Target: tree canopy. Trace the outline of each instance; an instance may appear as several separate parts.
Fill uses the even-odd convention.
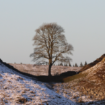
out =
[[[52,65],[56,62],[60,63],[64,63],[69,64],[71,59],[69,56],[69,54],[72,54],[73,46],[70,44],[68,44],[64,34],[64,29],[60,26],[55,23],[50,23],[48,24],[43,24],[42,26],[35,30],[36,33],[33,39],[34,43],[33,45],[35,46],[34,51],[35,52],[31,54],[31,58],[32,56],[34,61],[36,64],[43,64],[47,62],[48,62],[49,66],[49,76],[51,76],[51,69]]]

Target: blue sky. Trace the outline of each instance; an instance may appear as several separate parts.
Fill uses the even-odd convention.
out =
[[[80,64],[80,62],[85,62],[86,60],[89,64],[91,62],[105,53],[105,47],[104,49],[105,41],[105,0],[53,0],[16,0],[18,1],[12,0],[1,0],[0,3],[0,58],[4,61],[10,63],[15,63],[13,62],[20,63],[34,63],[30,57],[29,56],[33,51],[34,48],[32,38],[34,37],[35,33],[35,29],[39,28],[43,23],[48,23],[55,22],[63,27],[65,31],[65,35],[68,42],[69,43],[73,45],[74,49],[73,54],[71,57],[73,59],[72,64],[76,63]]]

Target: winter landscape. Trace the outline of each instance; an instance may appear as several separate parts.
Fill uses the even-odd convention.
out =
[[[1,60],[0,63],[0,105],[83,105],[104,105],[105,103],[104,98],[105,100],[104,93],[104,84],[105,82],[104,77],[105,71],[104,73],[105,65],[105,55],[103,55],[92,63],[95,66],[93,66],[90,64],[88,64],[88,69],[85,69],[81,71],[77,74],[73,76],[70,76],[64,79],[65,82],[61,83],[57,83],[51,82],[50,83],[44,82],[39,81],[37,78],[33,78],[24,74],[21,73],[19,69],[17,70],[12,69],[13,64],[9,66],[9,65]],[[28,68],[22,64],[21,63],[20,69],[22,65],[23,69],[24,67],[24,70]],[[60,70],[61,68],[63,69],[61,70],[70,68],[70,67],[60,67]],[[32,70],[38,69],[33,66],[34,69]]]
[[[105,0],[0,0],[0,105],[105,105],[105,46],[104,48],[105,42]]]
[[[66,104],[67,105],[74,104],[76,103],[68,99],[63,96],[58,94],[53,90],[48,88],[49,87],[47,83],[43,83],[34,78],[34,81],[32,78],[17,72],[18,71],[13,71],[15,70],[8,68],[1,60],[0,65],[0,104],[3,105],[57,105],[61,104],[62,105]]]

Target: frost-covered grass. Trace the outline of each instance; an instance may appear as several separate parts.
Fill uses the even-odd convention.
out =
[[[67,83],[58,84],[57,82],[54,86],[54,88],[57,93],[61,94],[67,98],[71,100],[75,100],[75,101],[80,103],[81,101],[83,104],[84,105],[88,104],[95,105],[105,105],[105,91],[104,93],[105,89],[105,58],[100,62],[98,63],[94,66],[90,68],[85,71],[84,71],[79,74],[69,77],[63,80],[67,81],[65,82]],[[68,80],[70,82],[67,82]]]
[[[83,78],[88,75],[86,74],[87,72],[73,76],[70,78],[70,82],[62,83],[53,83],[53,90],[52,87],[47,83],[43,83],[36,80],[34,80],[30,77],[23,75],[20,73],[8,68],[4,64],[0,63],[0,105],[87,105],[91,104],[92,105],[105,105],[105,101],[101,99],[104,99],[105,94],[103,94],[104,92],[104,84],[102,89],[101,84],[97,86],[100,86],[99,89],[94,87],[95,88],[90,88],[91,86],[89,85],[93,85],[97,82],[95,81],[91,81],[90,83],[91,78],[89,78],[89,74],[87,80]],[[99,66],[101,69],[101,65],[91,68],[96,70],[93,71],[97,71],[99,68],[97,70],[95,69]],[[102,74],[101,78],[103,79],[104,78],[103,74],[104,70],[101,74]],[[96,88],[97,92],[98,93],[93,93],[96,91],[94,91]],[[88,88],[84,87],[88,84]],[[40,67],[36,69],[39,70],[40,68]],[[97,97],[97,99],[93,98],[96,97]],[[101,88],[102,90],[100,91]],[[100,102],[99,100],[100,97]],[[88,71],[90,71],[89,69]],[[99,84],[99,82],[97,83]],[[97,96],[94,96],[95,95]]]
[[[71,83],[68,82],[66,83],[58,83],[54,84],[54,86],[53,87],[56,92],[61,95],[69,99],[70,100],[78,103],[78,105],[105,105],[105,100],[102,100],[102,98],[100,101],[99,96],[96,100],[94,97],[94,90],[89,89],[91,90],[86,90],[80,87],[83,87],[79,85],[80,86],[75,86],[78,85],[74,82],[69,82]],[[101,92],[101,96],[97,91],[98,94],[96,95],[100,96],[101,99],[102,93]],[[91,94],[84,93],[84,92],[88,92],[89,93],[90,91]]]
[[[69,104],[75,105],[76,103],[56,93],[52,90],[46,87],[47,83],[43,83],[36,80],[32,80],[30,77],[22,75],[15,71],[11,69],[10,69],[3,64],[1,62],[0,67],[0,103],[2,103],[4,105],[71,105]]]

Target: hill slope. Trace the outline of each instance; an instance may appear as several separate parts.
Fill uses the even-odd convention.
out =
[[[68,81],[66,80],[70,81],[69,83],[71,84],[68,84],[73,86],[71,87],[75,87],[75,91],[77,91],[81,93],[81,95],[89,96],[87,97],[93,100],[105,100],[105,57],[103,56],[102,55],[101,60],[101,62],[100,60],[100,59],[98,59],[100,62],[96,63],[96,65],[95,65],[90,68],[86,70],[81,72],[78,74],[77,75],[66,78],[65,81]]]
[[[45,105],[49,104],[47,105],[66,105],[64,104],[68,105],[72,104],[73,105],[76,103],[74,102],[73,102],[67,99],[60,95],[59,95],[52,90],[51,90],[45,86],[47,85],[42,83],[36,80],[32,80],[29,76],[24,75],[14,70],[7,67],[5,63],[3,63],[0,59],[0,104],[7,105],[37,105],[41,104]]]
[[[103,55],[91,63],[88,64],[82,68],[81,68],[79,72],[85,71],[86,70],[94,66],[102,60],[105,56],[105,54],[103,54]]]

